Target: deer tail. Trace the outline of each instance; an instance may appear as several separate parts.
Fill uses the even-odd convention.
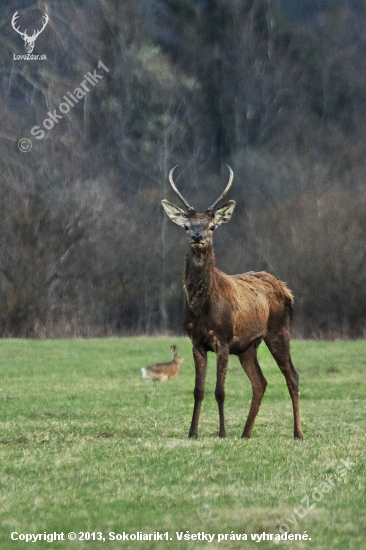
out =
[[[287,304],[292,308],[294,301],[294,297],[291,291],[284,282],[283,284],[282,282],[283,288],[283,289]]]

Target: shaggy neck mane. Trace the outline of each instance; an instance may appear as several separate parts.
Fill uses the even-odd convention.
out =
[[[215,256],[212,246],[203,252],[194,252],[190,249],[186,255],[184,273],[184,288],[189,307],[194,313],[200,313],[207,306],[210,293],[212,286],[212,282],[213,272],[215,268]]]

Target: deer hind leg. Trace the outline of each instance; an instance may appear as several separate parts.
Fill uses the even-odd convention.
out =
[[[198,425],[200,413],[201,405],[202,401],[204,397],[204,393],[206,373],[207,363],[207,352],[202,348],[197,347],[193,345],[193,355],[194,359],[196,376],[195,380],[194,397],[194,407],[189,435],[189,437],[197,439],[198,435]]]
[[[274,334],[268,333],[264,340],[282,373],[284,375],[289,392],[292,401],[294,421],[294,439],[303,439],[300,422],[299,403],[298,375],[293,365],[290,354],[290,338],[288,329],[285,329],[280,332]]]
[[[225,421],[224,414],[225,386],[225,382],[227,370],[228,362],[229,350],[227,346],[223,346],[218,348],[217,355],[217,379],[215,391],[215,397],[218,405],[219,413],[219,420],[220,424],[219,431],[219,437],[226,437]]]
[[[259,410],[260,405],[267,385],[267,382],[262,372],[257,359],[257,349],[260,342],[256,342],[246,351],[239,355],[240,362],[252,385],[252,400],[250,409],[242,436],[244,438],[250,438],[254,422]]]

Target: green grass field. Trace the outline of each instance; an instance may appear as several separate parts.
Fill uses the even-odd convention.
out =
[[[360,550],[366,548],[366,520],[365,493],[366,341],[332,342],[293,341],[292,358],[300,376],[301,407],[304,441],[294,441],[291,403],[283,377],[263,344],[259,350],[260,363],[269,384],[250,441],[240,438],[249,408],[252,388],[237,359],[231,356],[226,385],[226,416],[228,436],[224,441],[210,435],[218,429],[218,412],[214,396],[215,374],[214,354],[210,354],[205,398],[202,409],[199,440],[187,439],[193,404],[194,370],[189,339],[169,337],[50,341],[0,340],[1,374],[0,387],[1,419],[0,447],[1,457],[1,515],[0,550],[43,549],[174,549],[313,548],[319,550]],[[156,361],[169,360],[171,343],[178,344],[178,351],[185,359],[178,376],[169,382],[155,383],[142,379],[140,368]],[[306,532],[310,540],[280,542],[251,540],[251,534],[279,534],[289,529],[292,534]],[[20,534],[64,532],[66,540],[29,542],[10,540],[13,532]],[[109,540],[109,533],[162,533],[163,540],[126,541]],[[193,535],[198,533],[215,534],[214,541],[178,540],[176,532]],[[89,532],[91,539],[101,537],[106,540],[67,540],[68,532]],[[246,534],[249,540],[230,540],[230,536]]]

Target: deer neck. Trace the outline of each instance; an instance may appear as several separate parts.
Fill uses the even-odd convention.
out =
[[[184,274],[184,289],[189,307],[194,313],[198,313],[207,308],[212,287],[213,276],[213,272],[215,268],[215,257],[213,247],[211,246],[203,251],[195,251],[189,250],[186,256]]]

